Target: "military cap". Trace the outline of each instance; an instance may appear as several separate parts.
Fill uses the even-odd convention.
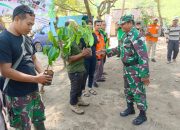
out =
[[[125,15],[121,17],[119,22],[117,23],[120,24],[120,25],[125,23],[129,21],[133,21],[134,20],[134,16],[132,15]]]

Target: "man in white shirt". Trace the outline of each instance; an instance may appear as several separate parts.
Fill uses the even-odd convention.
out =
[[[168,64],[172,62],[172,58],[174,63],[175,61],[176,63],[176,58],[179,52],[179,48],[180,36],[180,26],[178,25],[179,19],[178,17],[175,17],[172,22],[172,25],[167,29],[166,36],[168,44],[168,48],[166,49],[168,49],[167,58],[168,62],[167,62]]]

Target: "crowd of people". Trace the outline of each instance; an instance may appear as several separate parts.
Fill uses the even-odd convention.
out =
[[[141,26],[141,22],[135,22],[133,15],[123,15],[117,24],[119,25],[118,32],[118,46],[110,49],[109,46],[110,39],[105,31],[106,25],[105,21],[101,20],[94,20],[96,21],[86,20],[86,21],[93,31],[94,44],[90,48],[81,37],[80,44],[73,42],[69,53],[62,56],[67,63],[67,71],[71,86],[70,93],[70,109],[77,114],[84,114],[84,110],[81,106],[88,106],[91,104],[83,100],[83,96],[87,97],[98,94],[95,87],[100,87],[99,82],[106,82],[106,74],[104,71],[104,66],[107,57],[109,58],[116,55],[120,58],[123,64],[124,82],[124,92],[126,97],[127,107],[124,111],[120,112],[120,116],[125,117],[132,114],[135,114],[134,104],[135,102],[139,111],[139,115],[131,122],[135,125],[139,125],[147,120],[146,112],[148,108],[146,98],[146,86],[148,86],[150,82],[149,61],[155,62],[158,61],[155,56],[156,46],[161,29],[157,18],[153,19],[153,23],[149,25],[145,31]],[[36,56],[34,47],[33,47],[30,39],[26,36],[32,28],[35,18],[35,14],[28,6],[20,5],[13,10],[13,21],[9,28],[3,31],[0,35],[0,67],[2,75],[0,84],[3,95],[1,98],[5,99],[5,105],[11,126],[17,130],[31,130],[31,122],[33,125],[35,130],[46,130],[44,123],[45,117],[44,105],[40,97],[38,87],[38,83],[45,84],[52,81],[52,77],[43,73],[44,71]],[[175,63],[179,50],[180,32],[180,28],[178,25],[178,18],[174,18],[172,26],[171,25],[166,34],[168,45],[168,49],[167,60],[171,64],[172,58]],[[3,130],[7,129],[1,112],[4,105],[0,99],[0,129]],[[66,24],[67,27],[72,22],[76,25],[75,21],[68,21]]]

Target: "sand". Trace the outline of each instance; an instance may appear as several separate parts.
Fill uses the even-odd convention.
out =
[[[180,130],[180,59],[178,55],[177,62],[178,63],[166,64],[167,45],[161,37],[157,45],[157,63],[150,62],[151,84],[147,88],[147,98],[148,106],[147,115],[148,119],[145,123],[140,126],[136,126],[132,125],[132,120],[137,116],[139,112],[136,107],[136,114],[124,118],[119,116],[120,111],[124,110],[126,106],[125,98],[124,96],[122,64],[120,60],[116,57],[108,58],[105,67],[105,72],[108,73],[106,82],[102,83],[99,83],[100,87],[94,89],[97,91],[98,95],[95,96],[85,97],[84,100],[90,102],[90,106],[85,108],[84,107],[85,113],[84,115],[78,115],[72,112],[69,107],[69,103],[70,83],[67,74],[66,70],[63,70],[63,63],[61,59],[60,59],[54,64],[53,69],[55,71],[55,75],[53,81],[53,85],[45,87],[45,93],[42,97],[45,104],[46,110],[46,122],[45,122],[47,130]],[[39,53],[37,55],[46,68],[47,62],[46,57]],[[111,42],[112,47],[117,45],[117,39],[112,37]]]

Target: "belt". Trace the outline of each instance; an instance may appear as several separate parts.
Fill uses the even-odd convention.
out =
[[[127,63],[123,62],[124,66],[127,67],[139,64],[137,60],[136,60],[134,61],[133,61],[129,63]]]

